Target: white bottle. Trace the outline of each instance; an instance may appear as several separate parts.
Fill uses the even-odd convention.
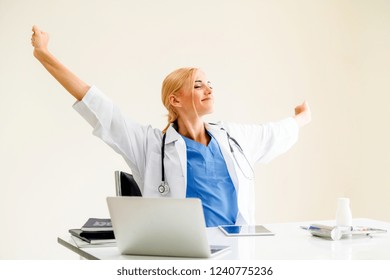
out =
[[[342,197],[337,199],[338,203],[336,215],[336,226],[341,227],[351,227],[352,225],[352,214],[350,208],[350,202],[349,198]]]

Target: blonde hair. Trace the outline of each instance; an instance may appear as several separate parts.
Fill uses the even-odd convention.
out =
[[[167,126],[163,130],[164,134],[172,123],[176,122],[178,115],[174,108],[170,104],[169,98],[171,94],[178,96],[179,91],[183,88],[192,92],[194,83],[195,75],[198,69],[198,68],[189,67],[187,68],[180,68],[170,73],[164,80],[162,84],[162,90],[161,94],[162,102],[168,111],[168,122]]]

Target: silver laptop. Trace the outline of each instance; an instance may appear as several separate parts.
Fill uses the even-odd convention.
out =
[[[209,246],[201,201],[196,199],[151,198],[136,197],[107,197],[107,202],[118,249],[122,254],[163,256],[186,257],[208,257],[226,250],[229,246]]]

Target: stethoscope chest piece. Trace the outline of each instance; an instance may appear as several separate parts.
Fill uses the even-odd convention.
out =
[[[167,195],[169,193],[170,189],[168,184],[164,181],[162,182],[161,183],[158,188],[159,193],[163,196]]]

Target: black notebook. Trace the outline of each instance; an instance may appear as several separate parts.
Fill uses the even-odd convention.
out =
[[[81,227],[81,230],[85,232],[86,231],[90,232],[99,231],[111,231],[113,230],[111,222],[111,219],[103,218],[89,218],[85,224]]]
[[[115,241],[114,231],[103,231],[87,232],[83,231],[80,229],[69,229],[69,233],[70,233],[74,236],[82,240],[91,244],[114,243]]]

